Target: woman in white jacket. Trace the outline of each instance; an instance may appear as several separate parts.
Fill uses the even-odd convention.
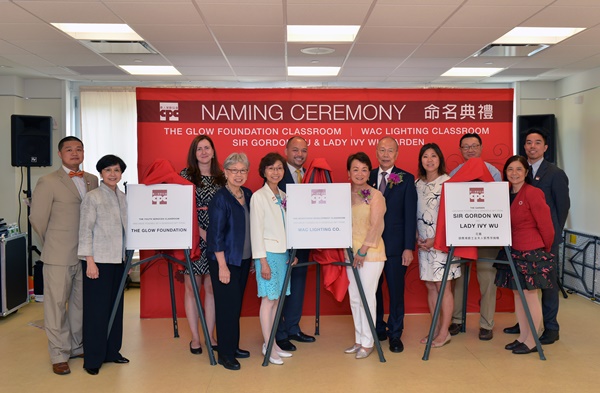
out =
[[[123,261],[125,248],[124,238],[127,224],[127,208],[125,195],[117,186],[127,165],[118,157],[113,155],[106,155],[98,161],[96,168],[100,174],[102,182],[98,188],[86,194],[81,205],[78,252],[79,258],[83,260],[83,330],[84,368],[90,375],[97,375],[104,362],[125,363],[130,362],[120,352],[122,341],[123,319],[123,300],[122,296],[110,334],[107,338],[110,315],[118,292],[124,269]]]
[[[259,166],[259,174],[265,181],[265,185],[253,194],[250,204],[251,241],[257,281],[258,296],[262,298],[259,314],[264,341],[263,346],[263,355],[266,351],[266,347],[273,325],[276,312],[286,273],[289,254],[287,249],[285,225],[286,203],[286,194],[278,188],[278,183],[283,178],[284,172],[285,159],[277,153],[270,153],[261,159]],[[275,344],[270,359],[272,364],[283,364],[282,357],[292,357],[291,353],[284,351]],[[286,295],[290,294],[289,285],[286,291]]]

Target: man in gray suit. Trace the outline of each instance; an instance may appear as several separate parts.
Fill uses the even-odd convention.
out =
[[[53,368],[53,372],[59,375],[70,374],[68,359],[83,356],[82,338],[82,267],[77,255],[80,217],[80,204],[86,192],[98,187],[97,176],[78,170],[84,158],[83,143],[78,138],[70,136],[62,139],[58,145],[58,154],[63,164],[58,170],[40,178],[33,193],[29,218],[32,226],[43,242],[42,254],[44,285],[44,322],[48,340],[48,347]]]
[[[544,159],[544,154],[548,148],[547,141],[547,134],[543,129],[531,128],[525,132],[525,150],[530,166],[528,175],[532,185],[541,189],[545,195],[546,202],[550,208],[555,234],[554,241],[550,252],[555,255],[555,263],[557,263],[559,246],[562,241],[562,234],[570,206],[568,178],[563,170]],[[557,264],[549,275],[554,287],[542,290],[542,308],[544,323],[544,332],[539,338],[541,343],[547,345],[559,340],[559,325],[557,319],[559,304],[559,289],[557,277]],[[504,333],[515,334],[520,333],[519,324],[504,329]]]

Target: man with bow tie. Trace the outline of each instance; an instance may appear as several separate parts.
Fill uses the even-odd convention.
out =
[[[29,219],[33,228],[43,242],[41,259],[44,263],[43,271],[44,283],[44,323],[48,341],[48,347],[54,373],[61,375],[70,374],[68,359],[83,356],[82,337],[82,266],[77,256],[80,214],[80,205],[85,193],[98,187],[98,180],[96,176],[79,170],[84,158],[83,142],[72,135],[62,139],[58,145],[58,155],[63,164],[58,170],[40,178],[33,192]]]

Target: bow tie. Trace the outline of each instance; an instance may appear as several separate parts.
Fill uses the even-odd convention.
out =
[[[71,177],[69,178],[78,177],[83,177],[84,172],[82,171],[70,171],[69,176]]]

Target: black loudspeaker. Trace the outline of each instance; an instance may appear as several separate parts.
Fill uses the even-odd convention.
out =
[[[52,117],[46,116],[16,115],[11,115],[11,162],[12,166],[17,167],[21,166],[28,167],[43,167],[52,165],[52,126],[53,122]]]
[[[544,114],[540,115],[520,115],[517,119],[518,143],[519,154],[526,157],[526,155],[524,147],[526,138],[525,133],[531,128],[539,128],[545,130],[547,137],[547,143],[548,147],[544,155],[544,159],[552,163],[556,163],[556,118],[554,114]]]

